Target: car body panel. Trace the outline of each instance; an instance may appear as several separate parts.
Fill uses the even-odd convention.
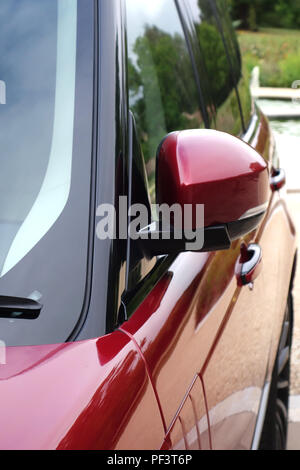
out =
[[[180,441],[183,449],[189,444],[191,435],[195,435],[192,406],[185,413],[185,423],[181,414],[196,378],[200,377],[203,387],[197,414],[201,442],[201,432],[206,435],[203,439],[209,448],[209,422],[212,448],[251,448],[263,389],[270,376],[274,362],[289,286],[290,278],[295,252],[295,230],[285,205],[277,193],[270,193],[270,201],[267,213],[259,227],[254,231],[233,243],[230,250],[211,253],[183,253],[178,256],[165,275],[169,278],[169,286],[165,287],[166,277],[162,278],[128,321],[122,325],[122,330],[130,333],[140,347],[141,353],[147,362],[159,398],[167,429],[165,445],[178,447]],[[242,241],[248,243],[257,242],[262,248],[262,271],[255,281],[253,291],[248,286],[238,287],[234,272]],[[272,160],[269,129],[264,116],[260,115],[252,141],[271,168]],[[172,444],[167,440],[174,426],[177,420],[177,441]],[[207,395],[207,417],[202,402]],[[233,427],[237,431],[228,438],[228,429]],[[151,308],[151,297],[160,301]],[[163,295],[158,295],[162,285]],[[182,429],[179,440],[178,429]],[[192,441],[193,449],[196,441]]]
[[[6,364],[0,364],[0,390],[1,396],[0,413],[1,417],[0,444],[1,449],[84,449],[157,448],[163,438],[164,432],[156,399],[143,362],[134,344],[122,332],[115,332],[102,338],[65,344],[6,348]],[[152,437],[145,440],[148,425],[153,430]]]
[[[250,449],[255,431],[256,421],[259,411],[263,388],[270,381],[278,344],[288,293],[290,277],[282,277],[287,265],[292,268],[294,253],[294,237],[290,230],[288,218],[282,204],[275,203],[267,218],[265,227],[258,241],[263,253],[263,266],[262,271],[254,283],[252,292],[247,285],[241,289],[225,329],[210,359],[203,377],[208,397],[208,405],[213,445],[215,449]],[[273,255],[279,252],[284,259]],[[263,303],[262,299],[269,299]]]
[[[110,240],[94,240],[90,294],[85,316],[75,329],[70,342],[54,345],[8,347],[0,351],[0,414],[3,425],[0,430],[0,449],[212,449],[252,448],[263,392],[270,381],[278,344],[295,255],[295,230],[283,198],[284,192],[270,192],[270,201],[267,213],[258,228],[240,239],[233,242],[230,250],[207,253],[182,253],[166,262],[167,268],[157,273],[159,261],[142,259],[151,289],[141,296],[137,285],[136,305],[132,312],[126,312],[131,316],[114,331],[125,285],[126,247]],[[91,190],[95,195],[94,210],[101,202],[117,205],[117,195],[126,193],[128,111],[126,97],[126,65],[124,3],[117,0],[101,0],[97,11],[101,33],[95,54],[99,53],[99,76],[95,72],[95,82],[99,87],[95,86],[94,118],[99,128],[93,137],[93,147],[99,151],[98,164],[92,168],[97,175],[97,183]],[[252,288],[237,285],[235,270],[242,242],[259,244],[262,249],[262,270]],[[270,174],[274,165],[274,146],[267,119],[257,110],[243,139],[254,147],[267,162]],[[101,335],[105,325],[110,334],[92,339],[87,338]],[[135,276],[142,285],[145,277],[142,271]],[[95,220],[90,225],[91,237],[95,236]]]

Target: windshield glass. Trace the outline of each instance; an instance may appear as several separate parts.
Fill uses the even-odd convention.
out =
[[[80,134],[91,135],[90,102],[87,90],[86,100],[82,99],[83,90],[92,89],[93,64],[89,53],[85,55],[84,47],[78,48],[81,41],[92,49],[92,1],[73,0],[1,0],[0,5],[0,295],[25,297],[40,301],[43,306],[39,319],[29,320],[0,318],[0,339],[7,344],[37,344],[65,341],[71,333],[79,318],[84,300],[85,289],[88,230],[90,160],[91,150],[88,138],[80,139]],[[80,71],[84,64],[85,70],[84,76]],[[76,140],[82,141],[75,147]],[[82,164],[82,154],[86,160]],[[85,112],[87,120],[83,121]]]

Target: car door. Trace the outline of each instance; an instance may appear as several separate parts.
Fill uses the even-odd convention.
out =
[[[255,230],[234,242],[229,250],[207,253],[190,252],[135,262],[132,250],[128,250],[128,273],[125,293],[123,297],[127,319],[119,328],[135,342],[145,362],[157,399],[166,436],[161,446],[165,449],[251,448],[264,387],[269,378],[276,348],[289,282],[289,271],[293,258],[292,248],[293,236],[288,215],[277,195],[270,192],[269,209],[261,225]],[[137,125],[132,127],[134,140],[140,143],[146,164],[151,198],[155,201],[155,151],[162,137],[168,132],[189,127],[200,128],[207,125],[207,119],[218,128],[236,134],[245,135],[245,131],[234,80],[228,81],[226,93],[217,86],[212,91],[200,77],[208,72],[200,69],[192,37],[196,24],[187,22],[183,7],[170,0],[156,2],[154,6],[131,0],[127,0],[129,103]],[[238,286],[235,268],[240,255],[242,243],[254,243],[262,248],[264,267],[254,286]],[[257,115],[253,129],[246,136],[266,159],[270,159],[272,151],[268,126],[264,118]],[[217,37],[218,56],[229,76],[232,72],[218,27],[208,24],[212,38]],[[214,80],[209,74],[206,79],[207,85]],[[205,91],[211,95],[205,100]],[[142,158],[137,149],[136,158]]]
[[[204,378],[208,391],[209,402],[208,406],[211,419],[213,439],[217,448],[249,447],[255,426],[257,411],[262,398],[261,388],[265,382],[263,397],[267,396],[272,368],[276,352],[288,292],[294,247],[294,230],[284,202],[276,191],[270,194],[269,207],[264,221],[256,233],[249,234],[247,242],[254,243],[261,248],[263,259],[263,270],[251,291],[247,286],[234,294],[234,305],[228,325],[222,334],[217,348],[209,362]],[[253,146],[268,161],[271,178],[276,170],[274,159],[274,143],[268,123],[264,117],[251,101],[249,89],[249,74],[243,69],[236,39],[224,1],[188,0],[189,10],[196,33],[200,53],[208,67],[200,72],[212,77],[209,60],[210,46],[205,45],[203,32],[208,28],[213,29],[219,34],[219,45],[223,44],[236,94],[236,105],[242,113],[242,123],[245,131],[240,134],[242,139]],[[216,377],[223,377],[217,373],[218,368],[227,371],[225,383],[222,378],[223,397],[216,398]],[[216,108],[215,128],[223,130],[222,114],[224,107],[228,107],[228,98]],[[211,87],[211,93],[215,103],[218,97],[216,88]],[[259,427],[252,444],[258,446]],[[234,409],[233,417],[229,418],[228,414],[230,409]],[[235,429],[237,434],[226,432],[231,428]],[[237,376],[236,371],[249,371]],[[231,367],[233,375],[229,381]],[[241,333],[244,326],[244,334]],[[246,431],[244,435],[242,429]]]

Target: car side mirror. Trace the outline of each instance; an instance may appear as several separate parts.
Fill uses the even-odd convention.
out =
[[[203,237],[201,249],[195,245],[195,251],[212,251],[230,248],[231,242],[256,228],[264,215],[267,208],[270,190],[268,168],[264,159],[249,145],[238,138],[223,132],[212,130],[186,130],[169,133],[158,146],[156,168],[156,190],[158,206],[172,207],[174,205],[180,206],[183,215],[188,204],[189,212],[188,227],[183,216],[180,223],[174,219],[162,229],[163,223],[163,216],[155,223],[141,230],[141,242],[143,253],[150,256],[185,251],[193,251],[193,245],[187,242],[191,240],[189,232],[195,233],[202,230]],[[175,237],[179,224],[188,230],[183,232],[181,238]],[[198,218],[199,206],[204,208],[204,216]]]

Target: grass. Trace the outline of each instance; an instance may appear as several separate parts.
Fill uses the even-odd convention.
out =
[[[245,67],[250,72],[256,65],[260,66],[260,82],[261,86],[274,87],[291,87],[294,80],[300,80],[300,30],[291,30],[271,28],[260,28],[259,32],[238,31],[238,38]]]

